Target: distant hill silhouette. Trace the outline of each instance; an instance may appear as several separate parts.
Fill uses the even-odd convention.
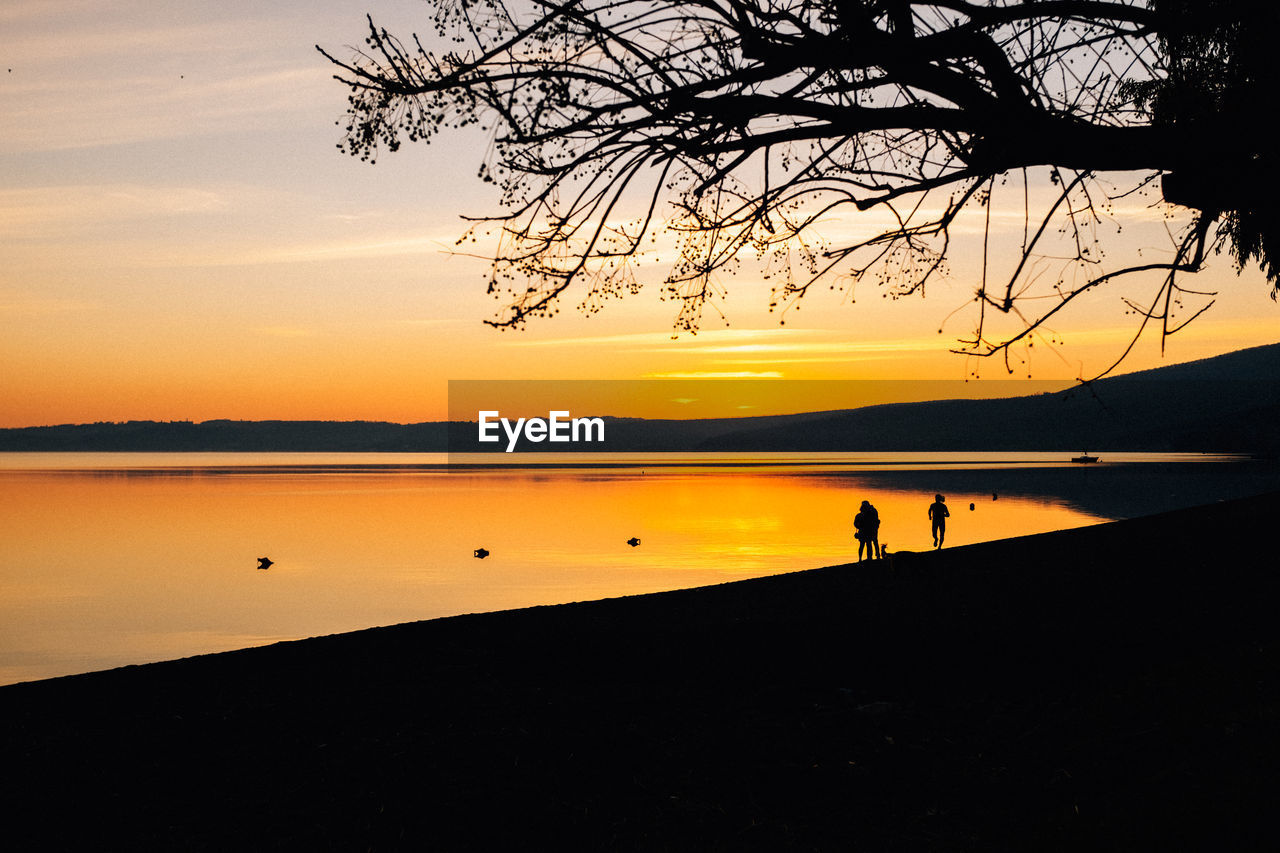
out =
[[[1280,449],[1280,344],[1113,377],[1064,392],[1002,399],[906,403],[778,416],[687,420],[605,418],[607,442],[596,445],[521,444],[521,450],[623,452],[768,451],[922,451],[1113,450],[1247,452],[1276,454]],[[496,452],[503,446],[478,443],[475,422],[433,422],[406,424],[371,421],[249,421],[214,420],[197,423],[140,421],[0,429],[0,451],[21,451]]]
[[[1280,345],[1267,345],[1207,359],[1118,376],[1059,393],[991,400],[956,400],[882,405],[835,413],[805,422],[743,429],[709,438],[698,449],[747,451],[773,449],[820,451],[1041,450],[1079,451],[1086,448],[1162,451],[1276,452],[1280,447],[1276,426],[1280,415]]]
[[[128,451],[161,452],[243,451],[338,452],[387,451],[402,452],[444,452],[447,448],[447,424],[442,422],[410,424],[364,421],[252,421],[213,420],[198,423],[183,421],[169,422],[139,421],[50,426],[0,430],[0,451]]]

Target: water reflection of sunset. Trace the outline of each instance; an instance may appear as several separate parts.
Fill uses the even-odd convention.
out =
[[[459,471],[425,469],[152,468],[130,471],[12,471],[0,473],[0,533],[7,545],[0,571],[0,681],[14,681],[439,616],[686,587],[852,561],[857,557],[851,522],[860,500],[871,500],[881,510],[881,539],[896,551],[930,547],[926,510],[932,494],[894,489],[847,472],[823,474],[821,468],[549,468]],[[1086,524],[1098,519],[1047,501],[954,493],[947,545]],[[276,561],[267,572],[254,568],[260,555]],[[492,556],[475,560],[472,550],[484,546]]]

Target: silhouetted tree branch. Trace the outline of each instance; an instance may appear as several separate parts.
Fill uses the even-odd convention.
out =
[[[494,134],[482,176],[501,187],[502,214],[475,221],[501,233],[488,288],[505,306],[492,325],[506,328],[554,311],[570,287],[582,281],[589,311],[607,297],[637,290],[635,264],[673,251],[664,288],[680,304],[676,329],[696,330],[726,271],[745,256],[758,256],[774,286],[772,306],[785,310],[821,280],[877,278],[894,297],[921,292],[944,269],[953,227],[963,212],[987,209],[977,329],[961,350],[976,355],[1005,355],[1082,295],[1122,277],[1160,270],[1163,284],[1140,322],[1159,320],[1164,335],[1176,331],[1181,275],[1198,271],[1211,251],[1227,245],[1240,265],[1256,259],[1276,286],[1275,157],[1257,114],[1276,102],[1268,41],[1280,30],[1280,12],[1253,0],[933,0],[433,0],[436,39],[453,39],[454,49],[429,50],[416,35],[403,41],[370,21],[366,45],[344,60],[322,50],[351,90],[343,149],[367,161],[445,130],[479,124]],[[1165,261],[1109,265],[1096,231],[1116,197],[1158,184],[1166,201],[1189,211]],[[1027,220],[1011,275],[998,278],[988,254],[991,199],[996,192],[1020,196]],[[887,213],[888,226],[844,243],[816,239],[813,227],[849,211]],[[988,336],[993,314],[1022,318],[1019,332]],[[1038,207],[1030,187],[1047,173],[1057,196]],[[1130,176],[1129,187],[1109,190],[1098,178],[1108,172]],[[659,235],[678,244],[655,251]]]

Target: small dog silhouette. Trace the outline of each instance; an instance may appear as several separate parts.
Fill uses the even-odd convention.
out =
[[[904,569],[908,569],[916,562],[919,552],[909,551],[897,551],[892,554],[884,553],[884,559],[888,561],[888,566],[891,573],[895,573]]]

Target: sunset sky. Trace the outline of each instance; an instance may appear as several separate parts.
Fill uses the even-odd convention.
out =
[[[675,305],[659,300],[657,283],[587,319],[568,302],[559,316],[504,334],[482,324],[498,307],[484,292],[484,262],[449,253],[464,227],[459,216],[495,212],[494,192],[475,177],[487,138],[474,132],[406,148],[370,167],[337,151],[346,93],[314,44],[342,56],[364,37],[364,12],[401,34],[429,28],[429,8],[419,0],[285,0],[277,2],[166,0],[13,0],[0,8],[0,247],[0,427],[131,419],[362,419],[410,422],[444,418],[448,379],[603,379],[722,374],[807,379],[961,379],[978,367],[983,377],[1008,378],[998,364],[977,364],[947,351],[973,328],[966,306],[973,292],[970,249],[958,248],[951,277],[922,300],[890,301],[865,284],[853,294],[822,290],[787,315],[784,329],[768,311],[769,289],[750,262],[727,284],[729,329],[710,319],[703,334],[671,340]],[[1155,337],[1125,364],[1129,370],[1199,358],[1280,339],[1280,309],[1257,269],[1237,277],[1228,258],[1219,256],[1195,286],[1221,292],[1217,306],[1172,340],[1162,360]],[[1149,282],[1103,291],[1054,327],[1065,344],[1035,349],[1029,372],[1037,379],[1070,379],[1106,368],[1135,328],[1118,297],[1149,293]],[[1126,226],[1114,254],[1165,243],[1162,214],[1135,198],[1119,205],[1115,217]],[[992,221],[1021,229],[1021,214],[996,202]],[[829,223],[830,232],[857,232],[858,221]]]

